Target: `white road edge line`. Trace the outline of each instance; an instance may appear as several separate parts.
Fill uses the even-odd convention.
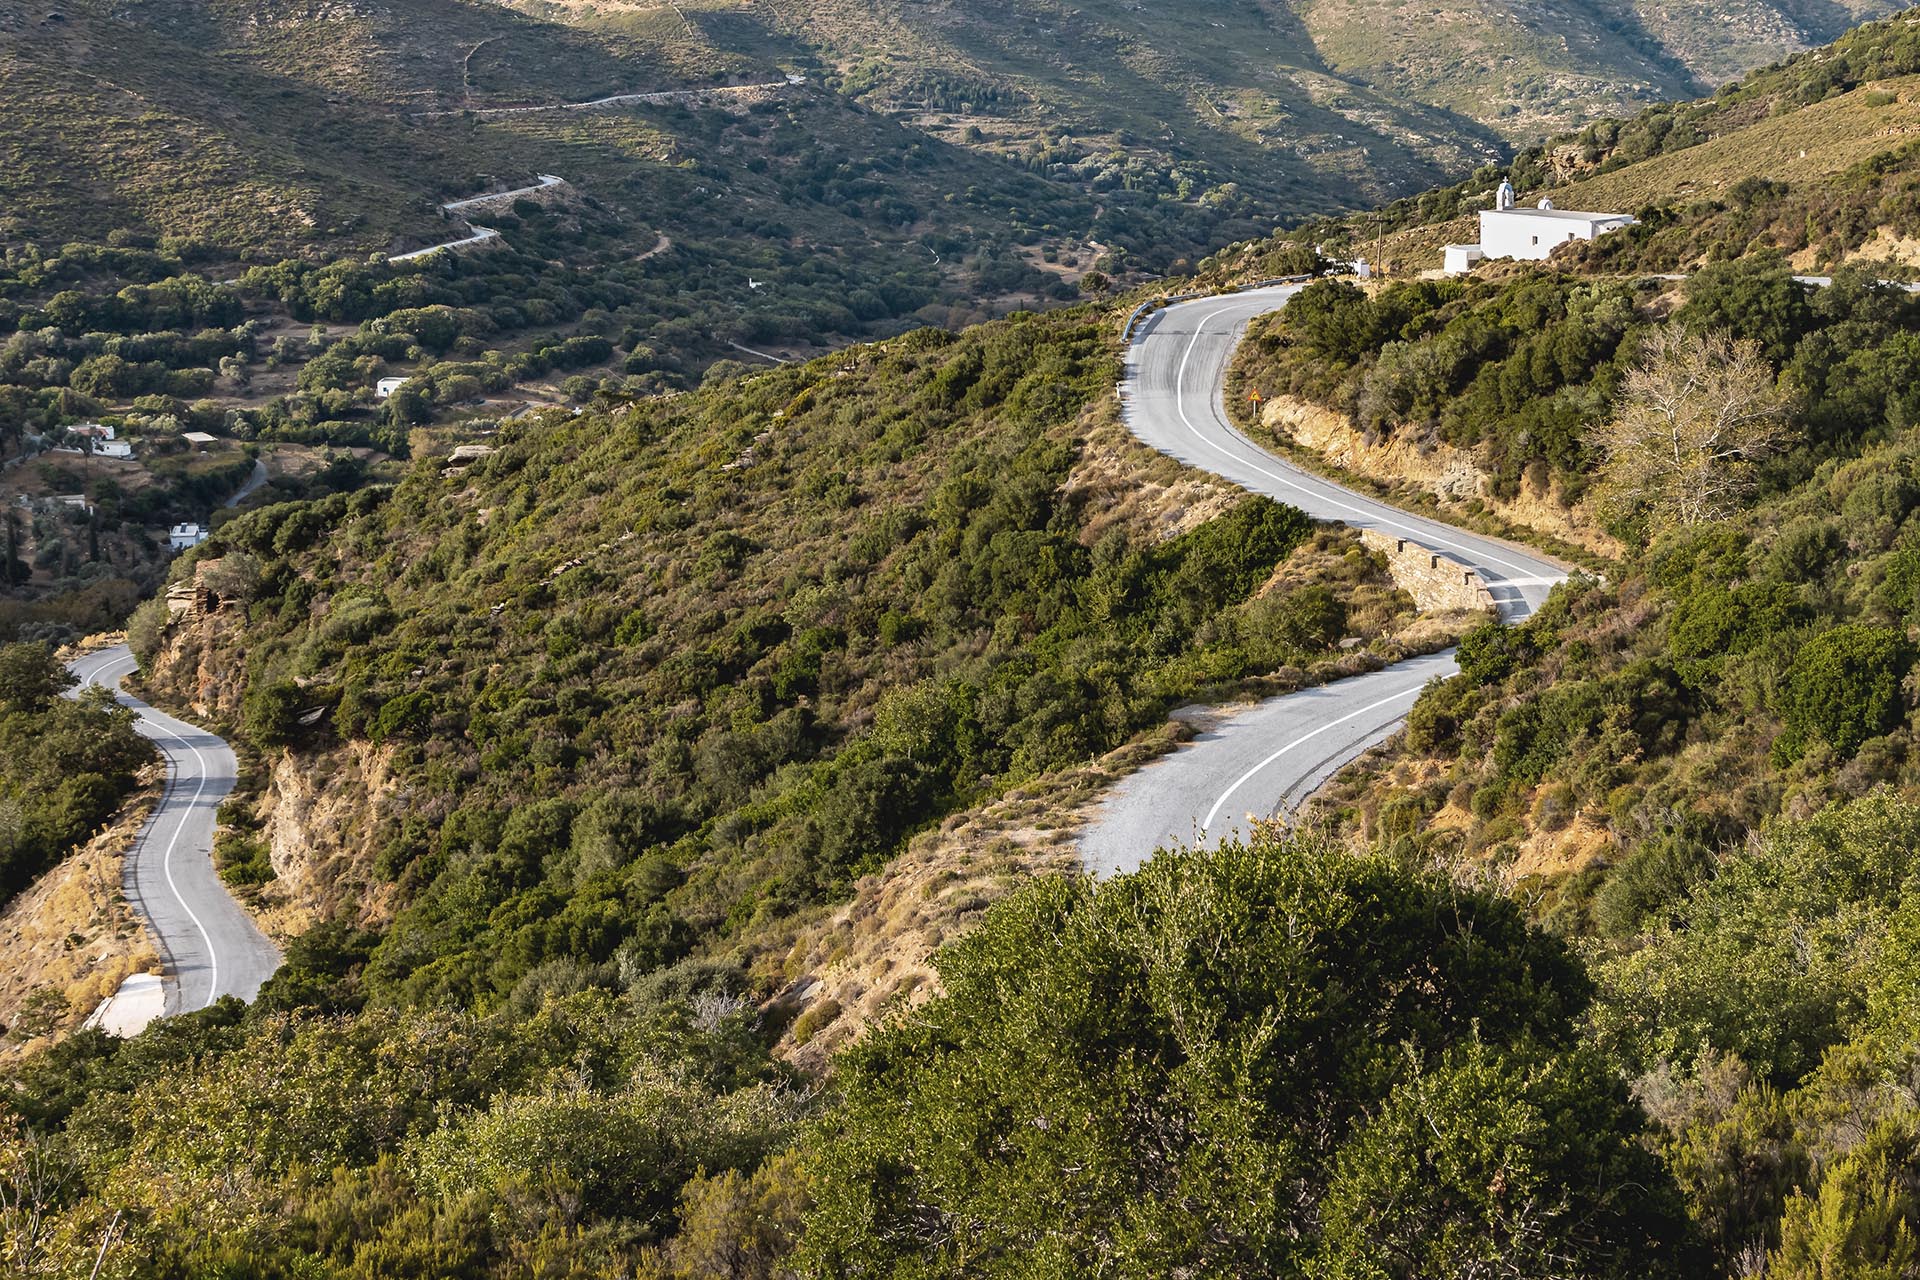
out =
[[[1426,685],[1424,680],[1420,685],[1385,698],[1313,730],[1279,748],[1237,778],[1216,800],[1201,824],[1202,833],[1210,832],[1221,809],[1239,789],[1284,755],[1329,730],[1354,719],[1420,693]]]
[[[185,824],[184,815],[176,814],[174,831],[163,856],[163,871],[169,888],[205,942],[209,961],[209,985],[207,1003],[201,1007],[210,1007],[218,997],[218,960],[217,949],[210,932],[179,889],[173,870],[173,857]],[[194,798],[189,804],[189,810],[197,805],[204,794],[207,767],[205,759],[196,747],[155,719],[147,722],[158,732],[163,734],[179,747],[191,752],[199,766]],[[89,674],[88,685],[99,685],[99,669]],[[176,989],[181,990],[184,1004],[184,989],[180,974],[175,974]]]

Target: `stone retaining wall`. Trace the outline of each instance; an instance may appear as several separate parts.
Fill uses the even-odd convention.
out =
[[[1421,612],[1481,611],[1497,613],[1496,601],[1478,572],[1409,540],[1373,530],[1360,530],[1363,545],[1386,556],[1390,574],[1397,586],[1410,593]]]

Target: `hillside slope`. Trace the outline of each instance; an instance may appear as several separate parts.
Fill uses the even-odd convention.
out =
[[[1631,211],[1644,223],[1626,234],[1562,252],[1589,266],[1673,272],[1761,247],[1780,248],[1804,271],[1819,273],[1856,258],[1875,262],[1888,274],[1901,275],[1920,263],[1909,241],[1915,230],[1905,193],[1917,162],[1913,139],[1920,128],[1920,17],[1905,14],[1859,27],[1832,44],[1751,73],[1708,98],[1661,104],[1629,117],[1602,119],[1519,152],[1508,165],[1483,168],[1464,181],[1395,202],[1374,215],[1304,220],[1293,230],[1315,242],[1380,257],[1394,274],[1438,268],[1442,244],[1477,239],[1476,211],[1491,207],[1499,180],[1508,176],[1528,201],[1547,195],[1560,207]],[[1259,278],[1261,246],[1255,243],[1227,250],[1205,268],[1225,279]]]
[[[395,491],[264,510],[226,525],[194,558],[222,580],[255,583],[200,626],[142,624],[156,689],[239,723],[243,738],[300,774],[312,753],[375,749],[406,804],[381,802],[349,828],[377,855],[357,870],[362,900],[400,904],[367,981],[395,999],[490,1006],[544,983],[545,963],[657,967],[697,950],[736,948],[770,981],[768,944],[796,913],[836,899],[937,817],[1119,745],[1198,689],[1335,657],[1339,640],[1388,634],[1402,608],[1364,552],[1332,557],[1303,580],[1275,568],[1310,537],[1304,516],[1258,499],[1202,521],[1125,493],[1126,482],[1174,468],[1112,438],[1112,351],[1104,319],[1069,312],[984,326],[960,338],[934,331],[613,414],[539,418],[502,431],[491,454],[464,471],[428,458]],[[565,938],[591,929],[584,953]]]
[[[819,48],[852,89],[903,110],[979,118],[989,137],[1014,122],[1106,134],[1132,130],[1140,147],[1160,145],[1225,170],[1227,139],[1254,140],[1293,154],[1293,162],[1372,192],[1376,174],[1392,176],[1402,147],[1445,168],[1492,139],[1521,144],[1603,114],[1699,92],[1749,69],[1836,39],[1851,25],[1897,7],[1868,0],[1825,6],[1747,0],[1737,9],[1689,0],[1540,7],[1490,0],[1464,5],[1421,0],[1295,0],[1289,3],[1228,3],[1203,7],[1036,3],[902,5],[888,0],[833,0],[824,4],[775,4],[788,26]],[[1367,146],[1370,166],[1351,152]]]
[[[387,249],[405,231],[430,227],[435,200],[540,171],[600,180],[605,163],[649,155],[720,168],[743,154],[702,129],[652,113],[645,143],[623,131],[624,111],[571,119],[595,145],[571,148],[522,129],[553,117],[432,118],[432,113],[566,104],[610,95],[819,76],[853,101],[885,114],[907,145],[949,144],[978,157],[944,189],[1012,182],[1018,170],[1050,185],[1049,203],[1081,206],[1056,224],[1061,241],[1143,248],[1142,221],[1169,228],[1181,244],[1218,240],[1222,222],[1352,208],[1428,187],[1558,128],[1705,86],[1725,70],[1789,53],[1880,6],[1829,6],[1816,18],[1761,2],[1732,46],[1702,5],[1667,3],[1644,24],[1636,11],[1535,11],[1488,0],[1462,10],[1421,4],[1225,4],[1209,10],[1042,2],[906,6],[854,0],[809,5],[715,0],[670,6],[421,0],[284,7],[253,0],[8,1],[0,9],[0,107],[16,125],[4,142],[4,237],[48,242],[127,227],[245,246]],[[857,165],[856,134],[827,115],[815,119],[822,148]],[[1157,268],[1182,255],[1143,250]]]

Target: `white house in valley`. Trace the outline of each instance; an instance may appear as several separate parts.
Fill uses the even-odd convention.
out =
[[[209,532],[196,523],[183,523],[172,526],[169,537],[170,549],[177,552],[197,546],[206,541],[209,536]]]
[[[1637,223],[1631,215],[1555,209],[1550,199],[1542,199],[1536,208],[1518,208],[1512,183],[1503,181],[1496,195],[1494,209],[1480,212],[1480,242],[1470,245],[1450,245],[1445,248],[1444,267],[1449,274],[1465,273],[1485,259],[1546,260],[1557,247],[1573,240],[1590,241],[1608,233]]]

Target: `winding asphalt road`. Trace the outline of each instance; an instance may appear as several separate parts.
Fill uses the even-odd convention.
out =
[[[164,1012],[168,1015],[200,1009],[229,994],[250,1002],[281,962],[281,954],[228,892],[213,867],[211,854],[217,810],[234,785],[237,765],[231,749],[217,736],[162,712],[121,691],[120,682],[138,665],[125,645],[90,653],[68,665],[83,687],[98,685],[112,690],[121,703],[137,711],[137,729],[161,749],[169,769],[166,790],[125,862],[124,883],[129,898],[151,927],[166,963]]]
[[[269,482],[270,478],[269,472],[264,460],[256,458],[253,468],[244,484],[225,501],[224,505],[229,508],[236,508],[250,495]]]
[[[1132,871],[1168,844],[1215,846],[1224,839],[1249,833],[1252,822],[1295,806],[1345,764],[1398,730],[1422,687],[1458,671],[1451,650],[1241,708],[1191,709],[1180,714],[1202,728],[1196,739],[1115,785],[1081,835],[1080,850],[1087,870],[1101,876]],[[1405,511],[1304,470],[1260,447],[1231,425],[1224,403],[1225,374],[1234,350],[1253,318],[1280,308],[1303,286],[1288,285],[1174,304],[1143,323],[1130,351],[1122,394],[1127,424],[1136,436],[1166,454],[1322,519],[1379,531],[1411,542],[1480,573],[1506,622],[1524,619],[1566,575],[1566,567],[1536,552]]]

